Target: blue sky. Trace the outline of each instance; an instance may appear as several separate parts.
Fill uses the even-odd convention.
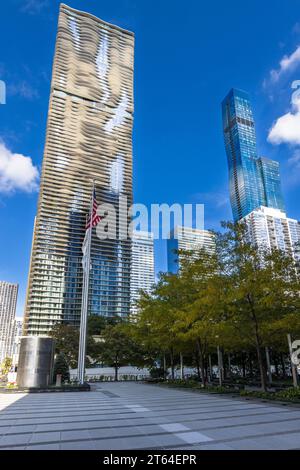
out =
[[[300,106],[291,107],[291,83],[300,77],[300,1],[256,0],[247,3],[236,0],[205,2],[194,0],[69,0],[68,4],[135,32],[136,36],[135,67],[134,185],[134,201],[147,204],[156,203],[204,203],[206,228],[217,228],[219,220],[232,218],[228,197],[227,167],[223,141],[220,102],[232,86],[250,91],[254,110],[259,154],[279,160],[281,164],[282,180],[288,215],[300,219]],[[9,0],[1,4],[0,57],[0,79],[7,83],[7,105],[0,105],[0,279],[21,284],[17,316],[22,316],[27,280],[32,232],[38,194],[37,173],[41,169],[59,1],[54,0]],[[165,242],[156,242],[156,271],[164,270],[166,266]],[[268,141],[270,129],[275,125],[271,134]]]

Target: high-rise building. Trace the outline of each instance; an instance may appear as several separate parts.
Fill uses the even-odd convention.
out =
[[[300,223],[294,219],[288,218],[286,214],[280,210],[261,206],[242,219],[246,222],[249,236],[249,240],[253,242],[257,246],[264,246],[271,249],[274,248],[287,252],[293,255],[296,260],[300,261]]]
[[[279,164],[278,162],[264,157],[259,157],[257,161],[258,170],[263,183],[264,193],[263,201],[266,207],[277,209],[283,212],[285,207],[281,188],[281,184]]]
[[[225,98],[222,103],[223,131],[229,171],[230,198],[233,214],[234,221],[237,221],[244,217],[255,209],[261,206],[265,206],[284,211],[284,204],[282,195],[279,171],[279,163],[265,158],[259,158],[257,153],[255,127],[251,104],[248,93],[241,90],[232,89]]]
[[[14,367],[15,366],[19,363],[18,362],[20,347],[21,338],[23,333],[23,320],[16,318],[14,322],[14,331],[12,344],[11,349],[11,356],[13,363]]]
[[[82,245],[94,179],[98,203],[111,203],[119,215],[119,196],[127,197],[127,208],[132,204],[132,142],[133,108],[134,40],[133,33],[62,4],[60,10],[53,68],[46,138],[37,214],[34,230],[24,325],[24,333],[28,335],[44,335],[58,322],[79,323],[82,297]],[[129,239],[99,240],[94,232],[92,239],[88,313],[112,317],[128,315],[130,310],[130,281],[131,243]]]
[[[277,248],[292,254],[295,258],[299,259],[300,226],[298,221],[287,217],[282,193],[279,167],[279,163],[264,157],[257,157],[256,140],[253,116],[249,96],[246,92],[236,89],[232,89],[223,101],[222,106],[224,137],[229,169],[230,197],[234,221],[244,220],[247,224],[249,240],[257,246],[265,246],[271,249]]]
[[[151,288],[155,282],[154,259],[154,244],[153,235],[151,232],[139,231],[134,231],[132,239],[132,256],[131,279],[131,313],[134,314],[137,312],[137,308],[136,303],[140,296],[141,291],[150,292]]]
[[[3,281],[0,281],[0,362],[6,357],[11,357],[13,340],[14,340],[14,326],[16,310],[17,299],[18,291],[18,285]]]
[[[167,241],[168,270],[168,272],[176,274],[180,266],[180,254],[177,253],[178,250],[195,251],[197,254],[197,250],[204,249],[209,253],[213,253],[215,246],[214,234],[210,231],[181,226],[177,226],[170,232],[170,237]]]

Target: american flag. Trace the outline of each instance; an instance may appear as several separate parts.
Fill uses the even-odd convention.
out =
[[[91,232],[92,228],[96,227],[99,222],[100,222],[101,218],[97,213],[98,205],[96,198],[95,189],[93,192],[92,209],[92,213],[90,216],[86,225],[86,231],[85,236],[82,247],[83,256],[82,261],[83,268],[86,273],[89,269],[87,268],[90,256]]]
[[[99,222],[100,222],[101,218],[97,213],[98,205],[96,198],[96,194],[94,189],[93,193],[92,210],[92,216],[89,217],[86,227],[86,231],[87,230],[92,227],[92,228],[96,227]]]

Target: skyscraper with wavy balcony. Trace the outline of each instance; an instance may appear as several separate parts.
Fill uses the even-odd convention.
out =
[[[78,324],[80,319],[82,288],[82,244],[85,232],[85,226],[94,179],[98,203],[112,203],[118,216],[118,196],[127,197],[127,207],[132,204],[132,142],[133,108],[134,40],[133,33],[103,21],[89,14],[77,11],[65,5],[61,5],[60,10],[53,68],[46,137],[37,214],[35,223],[26,304],[24,332],[29,335],[44,335],[58,322]],[[92,242],[88,313],[107,316],[126,316],[130,309],[130,274],[131,244],[129,240],[111,239],[99,241],[94,232]]]

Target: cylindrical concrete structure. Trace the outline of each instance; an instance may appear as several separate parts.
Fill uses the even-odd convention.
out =
[[[17,374],[17,385],[20,387],[46,387],[52,383],[53,375],[54,343],[53,338],[47,337],[29,336],[21,338],[20,350]]]

